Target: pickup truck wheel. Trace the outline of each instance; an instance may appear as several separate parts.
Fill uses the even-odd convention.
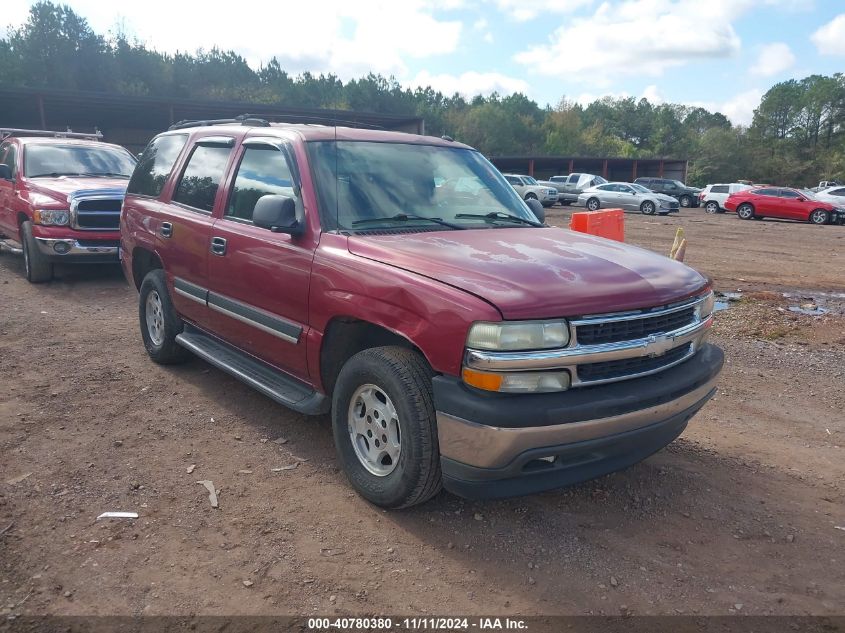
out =
[[[642,203],[640,209],[642,214],[649,215],[654,215],[656,208],[653,202],[647,200]]]
[[[744,203],[739,206],[736,211],[737,215],[740,219],[747,220],[752,219],[755,215],[754,208],[750,204]]]
[[[437,493],[441,485],[441,479],[436,421],[429,370],[424,360],[417,352],[397,347],[380,347],[362,351],[351,358],[342,368],[334,389],[332,415],[334,439],[339,459],[348,478],[355,489],[370,502],[385,508],[400,508],[422,503]]]
[[[598,198],[591,198],[587,200],[586,206],[589,210],[594,211],[598,210],[601,206]]]
[[[167,289],[163,270],[157,269],[148,273],[142,281],[139,297],[139,316],[141,333],[146,351],[152,360],[160,364],[175,364],[185,361],[189,356],[189,352],[177,344],[175,338],[183,329],[183,323],[176,313]]]
[[[41,283],[49,281],[53,278],[53,266],[40,251],[32,234],[32,225],[30,221],[25,221],[20,226],[22,248],[24,259],[26,279],[31,283]]]
[[[828,224],[830,220],[830,213],[823,209],[816,209],[811,213],[809,218],[810,222],[817,225],[821,225]]]
[[[720,209],[719,204],[714,201],[708,201],[705,206],[706,213],[711,214],[715,214],[719,213]]]
[[[533,199],[536,200],[538,199],[536,195],[532,193],[527,193],[524,198],[526,201],[529,200]]]
[[[679,199],[679,203],[681,207],[687,208],[692,206],[692,199],[690,196],[686,195],[682,195]]]

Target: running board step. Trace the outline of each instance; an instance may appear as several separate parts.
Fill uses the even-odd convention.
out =
[[[0,239],[0,251],[5,250],[14,254],[20,255],[23,251],[19,244],[16,247],[17,242],[12,242],[9,240]]]
[[[318,392],[303,383],[225,343],[208,335],[197,329],[186,325],[184,332],[176,336],[176,342],[180,345],[216,367],[228,373],[274,400],[300,413],[316,415],[328,412],[330,407],[330,401],[325,395]]]

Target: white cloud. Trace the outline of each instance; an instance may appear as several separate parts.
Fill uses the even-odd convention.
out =
[[[513,18],[521,22],[530,20],[550,14],[571,13],[581,8],[592,4],[594,0],[497,0],[497,4],[500,10],[508,14]]]
[[[641,97],[646,99],[653,105],[657,105],[661,104],[665,102],[665,98],[660,94],[657,85],[648,85],[644,90]]]
[[[815,45],[819,53],[825,55],[845,55],[845,14],[841,14],[834,17],[831,21],[814,32],[811,37],[811,40]]]
[[[142,2],[122,2],[105,9],[102,0],[64,0],[77,12],[86,18],[97,33],[109,31],[119,22],[128,25],[128,34],[163,52],[192,52],[200,48],[209,49],[214,47],[239,52],[254,68],[276,56],[288,72],[333,72],[346,79],[370,72],[401,76],[408,74],[406,60],[426,58],[455,52],[461,40],[462,23],[457,20],[441,20],[434,16],[435,10],[457,8],[461,0],[360,0],[353,3],[345,0],[321,0],[316,8],[314,2],[279,2],[271,0],[254,0],[247,13],[252,18],[244,22],[231,14],[231,5],[220,0],[186,0],[179,2],[168,0],[146,0]],[[3,16],[25,14],[29,0],[3,0]],[[314,23],[315,15],[319,15],[319,23]]]
[[[762,47],[756,62],[750,69],[750,73],[765,77],[769,77],[780,73],[791,68],[795,63],[796,59],[790,48],[787,44],[780,42],[775,42]]]
[[[485,18],[479,18],[473,25],[473,31],[481,33],[481,38],[484,42],[488,43],[492,43],[494,38],[490,29],[488,20]]]
[[[463,73],[459,75],[443,74],[434,75],[426,71],[422,71],[412,80],[406,83],[412,87],[430,87],[447,95],[458,93],[466,97],[478,95],[489,95],[496,92],[503,96],[519,92],[526,95],[529,91],[529,85],[524,80],[507,76],[496,72],[481,73],[472,71]]]
[[[692,107],[700,107],[712,112],[720,112],[730,119],[733,124],[746,126],[750,125],[753,119],[753,112],[759,106],[764,92],[756,87],[737,94],[729,100],[723,102],[711,101],[693,101],[686,104]]]

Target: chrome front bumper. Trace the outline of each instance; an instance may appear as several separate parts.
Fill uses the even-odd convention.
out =
[[[106,257],[113,256],[117,260],[119,246],[101,246],[81,245],[78,240],[72,239],[35,238],[37,244],[40,252],[45,255],[51,257],[72,257],[77,256]],[[64,252],[55,250],[55,244],[60,243],[67,245],[68,249]]]

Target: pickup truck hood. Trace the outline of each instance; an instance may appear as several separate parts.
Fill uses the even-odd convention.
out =
[[[482,298],[497,307],[505,319],[528,319],[578,316],[658,306],[686,298],[703,290],[708,282],[702,275],[685,265],[649,251],[618,242],[556,228],[504,228],[388,235],[352,235],[347,242],[352,254],[410,271],[445,283]]]
[[[60,177],[56,178],[43,178],[27,179],[27,186],[30,191],[49,196],[61,202],[67,202],[68,196],[76,191],[85,190],[108,189],[121,189],[125,190],[128,184],[128,179],[122,178],[92,177]]]

